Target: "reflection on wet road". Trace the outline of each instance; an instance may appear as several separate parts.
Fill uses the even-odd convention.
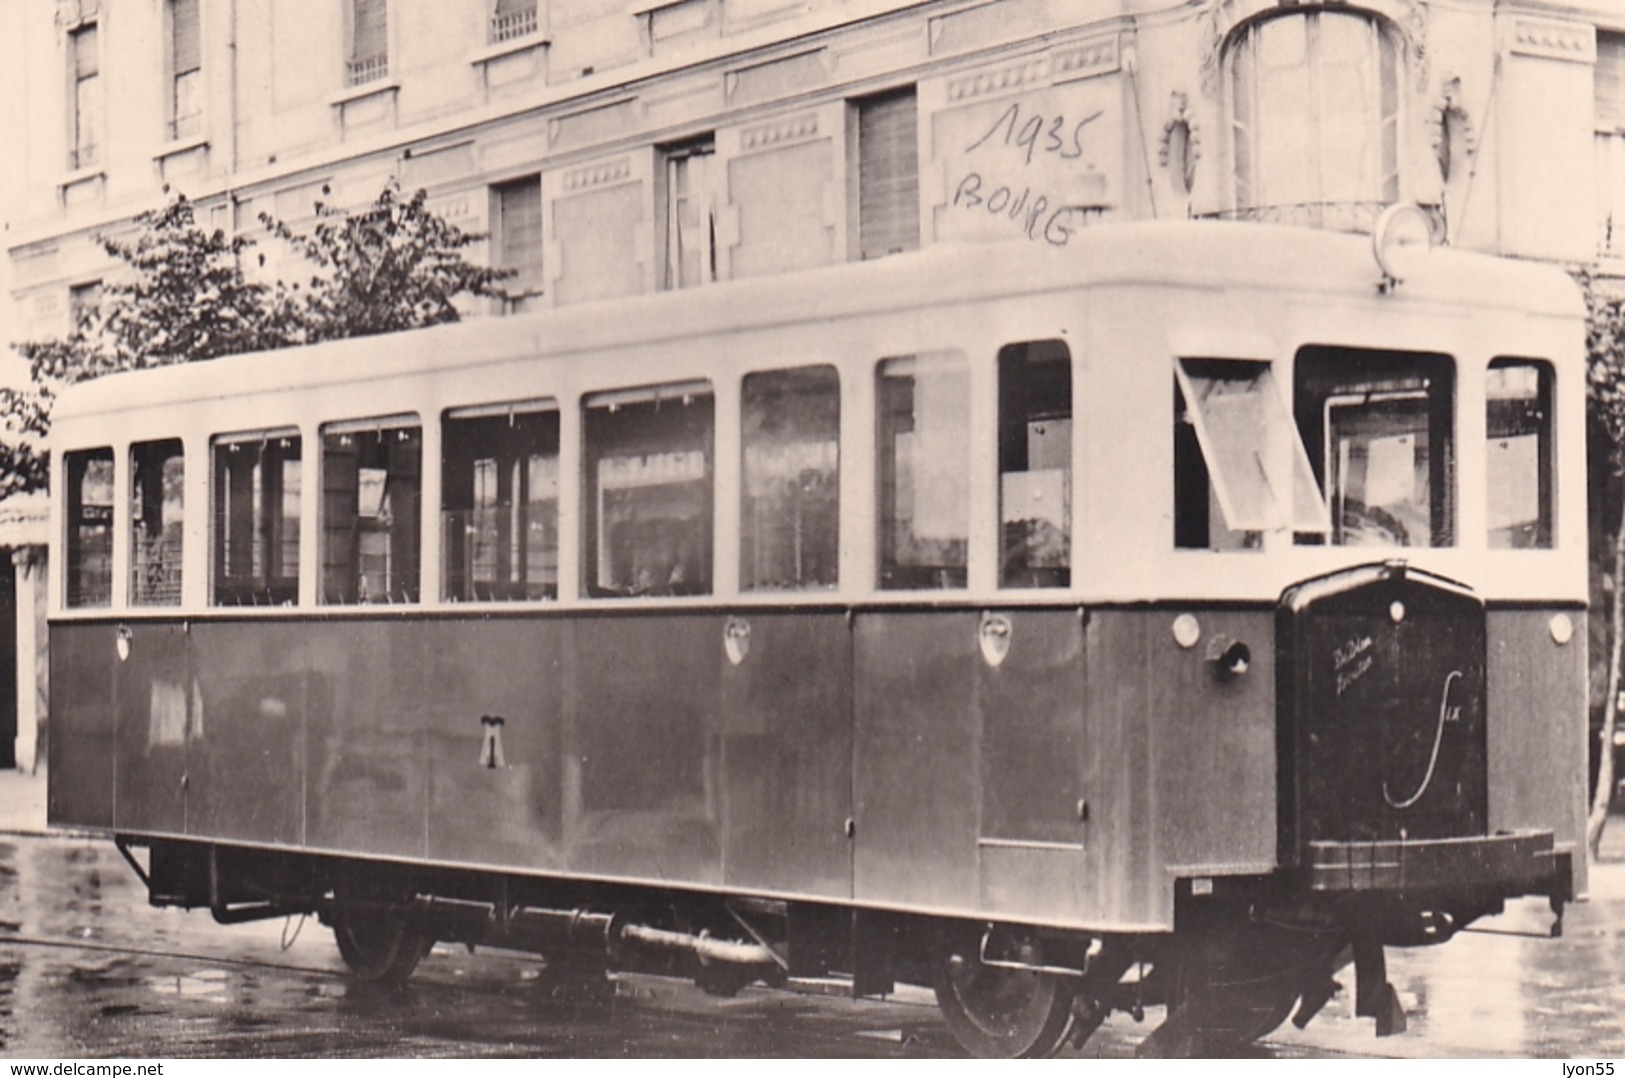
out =
[[[313,921],[218,927],[205,911],[155,910],[110,843],[68,838],[0,838],[0,1051],[12,1058],[76,1057],[519,1056],[899,1057],[955,1055],[958,1051],[923,993],[882,1002],[752,989],[732,999],[714,999],[681,982],[649,977],[620,977],[608,991],[586,996],[553,983],[540,959],[438,946],[403,992],[366,990],[346,982],[330,932]],[[1621,1056],[1625,1050],[1625,865],[1594,870],[1592,903],[1571,908],[1562,940],[1465,933],[1445,947],[1390,955],[1390,973],[1410,1016],[1409,1034],[1375,1040],[1369,1020],[1354,1018],[1347,990],[1304,1032],[1288,1026],[1256,1049],[1259,1056]],[[1160,1016],[1154,1011],[1143,1026],[1119,1014],[1074,1055],[1124,1057]],[[1528,902],[1487,926],[1503,932],[1543,933],[1551,918],[1543,903]]]

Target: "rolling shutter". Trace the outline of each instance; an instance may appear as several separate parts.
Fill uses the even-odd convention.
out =
[[[352,58],[359,62],[387,56],[387,0],[354,0],[353,41]]]
[[[180,76],[200,68],[200,33],[198,0],[172,0],[171,12],[173,75]]]
[[[1597,55],[1594,73],[1595,108],[1595,130],[1610,133],[1625,130],[1625,34],[1597,33]]]
[[[919,248],[919,198],[916,94],[912,87],[858,102],[859,196],[860,257],[867,260]]]

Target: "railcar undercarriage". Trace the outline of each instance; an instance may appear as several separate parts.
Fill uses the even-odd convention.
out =
[[[730,996],[752,983],[793,987],[798,979],[844,978],[854,996],[886,996],[901,982],[933,988],[948,1029],[969,1053],[987,1057],[1046,1056],[1085,1042],[1114,1011],[1144,1022],[1148,1009],[1163,1007],[1166,1015],[1137,1048],[1144,1057],[1226,1055],[1273,1032],[1290,1018],[1302,1029],[1340,989],[1336,974],[1354,965],[1356,1015],[1374,1018],[1378,1037],[1404,1031],[1406,1018],[1386,977],[1384,947],[1440,943],[1480,916],[1501,911],[1499,894],[1364,892],[1308,896],[1285,878],[1205,881],[1200,897],[1182,884],[1172,933],[1098,933],[778,900],[389,863],[120,836],[117,846],[148,888],[152,905],[207,909],[222,923],[312,914],[333,929],[341,958],[357,980],[388,986],[405,982],[436,941],[540,953],[556,986],[576,992],[606,991],[610,970],[688,977],[708,993]],[[1568,872],[1559,858],[1548,889],[1553,910],[1561,914]]]

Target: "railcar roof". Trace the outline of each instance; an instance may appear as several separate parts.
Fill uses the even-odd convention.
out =
[[[55,408],[57,420],[121,411],[136,406],[236,397],[295,386],[324,386],[529,357],[563,357],[574,353],[896,309],[940,307],[1003,295],[1087,288],[1153,286],[1375,296],[1379,275],[1368,236],[1263,224],[1179,221],[1112,224],[1078,230],[1064,248],[1020,240],[996,244],[947,244],[867,263],[839,265],[700,288],[598,301],[521,316],[487,318],[400,334],[362,338],[111,376],[65,390]],[[1584,314],[1579,292],[1566,273],[1550,265],[1496,258],[1443,248],[1435,250],[1387,303],[1462,307],[1576,318]]]

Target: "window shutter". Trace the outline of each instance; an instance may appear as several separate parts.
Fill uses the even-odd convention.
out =
[[[366,60],[387,56],[387,0],[353,0],[353,40],[352,57],[356,60]]]
[[[1625,34],[1597,33],[1597,55],[1594,73],[1595,105],[1595,130],[1613,133],[1625,129]]]
[[[90,25],[73,32],[75,77],[79,80],[95,77],[99,71],[97,26]]]
[[[912,87],[904,91],[862,101],[858,105],[860,256],[867,259],[919,248],[919,199],[916,95]]]
[[[536,11],[537,6],[537,0],[496,0],[494,15],[500,17]]]
[[[179,76],[200,68],[200,33],[198,0],[171,0],[171,17],[173,74]]]
[[[542,219],[540,180],[537,176],[506,184],[498,188],[499,202],[500,244],[499,264],[503,267],[517,269],[519,273],[510,284],[512,290],[533,290],[541,285]]]

